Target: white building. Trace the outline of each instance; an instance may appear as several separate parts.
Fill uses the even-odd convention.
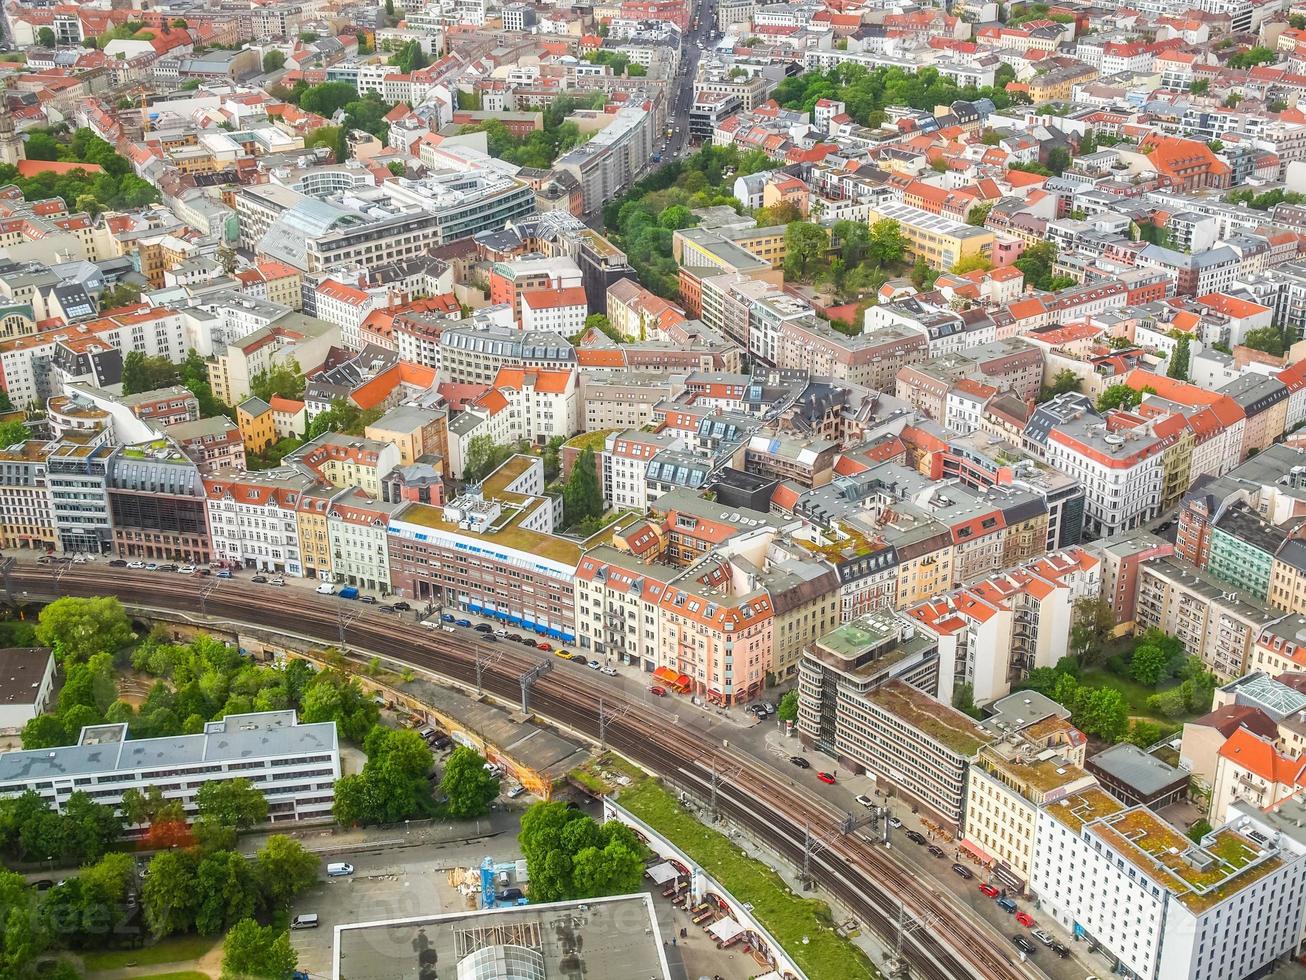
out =
[[[360,350],[363,346],[360,327],[373,310],[384,307],[386,303],[384,291],[368,292],[332,279],[326,279],[318,285],[315,291],[316,313],[319,318],[341,327],[341,344],[351,350]]]
[[[50,703],[54,687],[55,665],[52,652],[47,648],[11,648],[0,650],[0,732],[17,733],[33,718],[44,712]]]
[[[631,508],[643,513],[650,503],[647,491],[646,476],[649,464],[658,453],[664,450],[687,450],[691,447],[684,438],[673,429],[657,434],[634,429],[608,435],[605,443],[603,473],[603,497],[615,508]]]
[[[234,566],[299,576],[303,575],[296,515],[300,494],[315,481],[310,477],[286,468],[244,474],[225,472],[204,479],[213,559]]]
[[[574,336],[582,330],[588,313],[588,307],[584,289],[578,286],[560,289],[525,290],[521,294],[521,326],[524,331],[550,331],[566,337]]]
[[[1043,911],[1069,930],[1095,942],[1117,958],[1117,971],[1127,976],[1167,980],[1236,980],[1256,974],[1277,958],[1295,952],[1301,939],[1306,865],[1299,846],[1275,833],[1258,832],[1253,820],[1242,818],[1211,833],[1198,845],[1144,806],[1128,808],[1097,787],[1046,804],[1039,814],[1031,885]]]
[[[245,777],[266,796],[271,822],[330,817],[334,799],[334,784],[341,775],[335,722],[300,724],[293,709],[228,716],[205,724],[202,734],[128,740],[126,723],[84,727],[76,744],[57,748],[0,753],[0,796],[18,796],[30,789],[61,813],[73,793],[86,792],[97,803],[118,807],[127,788],[142,790],[158,784],[167,800],[180,800],[189,816],[196,812],[194,801],[200,787],[209,782]]]

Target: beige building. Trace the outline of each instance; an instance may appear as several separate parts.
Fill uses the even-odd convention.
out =
[[[367,439],[391,443],[398,449],[400,465],[408,466],[424,455],[437,455],[443,458],[447,453],[445,426],[447,415],[446,411],[426,409],[410,406],[400,406],[390,410],[374,424],[367,426],[364,433]]]
[[[303,373],[311,372],[323,364],[330,349],[341,344],[340,326],[297,313],[289,313],[230,344],[208,364],[209,382],[214,396],[228,404],[238,403],[249,394],[251,378],[274,366],[296,362]]]
[[[333,582],[334,576],[327,515],[332,497],[342,492],[333,487],[313,486],[305,489],[299,499],[296,512],[296,525],[304,577]]]
[[[995,712],[983,725],[1000,738],[980,750],[969,771],[963,846],[985,862],[999,881],[1011,888],[1021,889],[1031,878],[1039,807],[1098,784],[1083,768],[1087,739],[1068,722],[1069,711],[1035,692],[1023,691],[1009,696],[991,705]]]

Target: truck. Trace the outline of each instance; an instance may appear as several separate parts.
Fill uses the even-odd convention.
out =
[[[356,587],[350,586],[346,586],[339,589],[338,596],[342,599],[358,599],[359,595],[359,591]]]

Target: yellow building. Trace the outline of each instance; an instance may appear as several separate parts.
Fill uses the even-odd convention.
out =
[[[1099,77],[1099,70],[1087,64],[1077,64],[1071,66],[1058,68],[1033,76],[1028,83],[1028,94],[1032,104],[1039,105],[1054,101],[1070,101],[1075,87],[1093,82]]]
[[[973,226],[908,205],[896,203],[885,203],[872,206],[868,222],[872,225],[881,220],[891,220],[897,223],[907,244],[907,256],[923,258],[933,269],[948,272],[960,261],[973,255],[991,257],[996,235],[986,228]]]
[[[269,404],[259,397],[250,397],[236,407],[237,424],[241,432],[246,452],[261,453],[276,441],[276,435],[273,412]]]
[[[333,581],[333,568],[327,515],[332,497],[341,492],[337,488],[316,486],[306,489],[301,493],[296,512],[296,528],[304,577],[327,581]]]
[[[366,438],[392,444],[399,449],[401,465],[408,466],[424,455],[447,455],[443,430],[446,417],[445,412],[408,406],[400,406],[390,410],[378,421],[366,427],[364,434]]]

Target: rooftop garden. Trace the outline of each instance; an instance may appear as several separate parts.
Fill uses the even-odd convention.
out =
[[[895,715],[962,757],[971,758],[993,739],[979,727],[973,719],[902,683],[894,681],[866,694],[869,700]]]

